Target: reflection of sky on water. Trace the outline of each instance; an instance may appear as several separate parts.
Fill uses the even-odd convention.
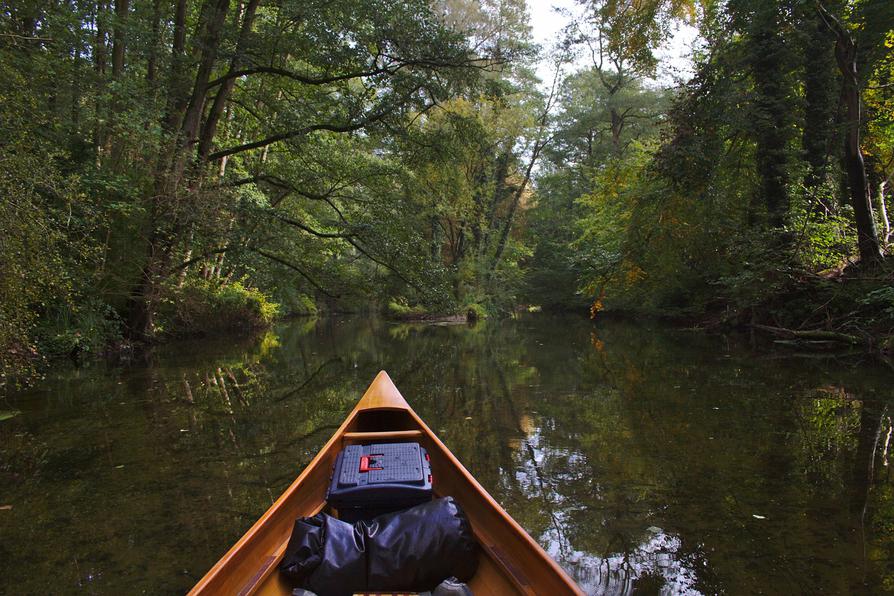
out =
[[[514,475],[519,487],[532,498],[541,500],[546,514],[553,520],[547,529],[536,538],[552,558],[558,560],[588,594],[631,594],[647,585],[646,593],[693,595],[702,594],[696,587],[698,576],[681,551],[682,543],[680,538],[655,526],[645,527],[640,543],[627,552],[612,552],[602,556],[575,549],[565,532],[571,522],[568,518],[571,512],[582,508],[580,503],[574,504],[560,491],[565,479],[553,477],[547,480],[541,471],[547,458],[559,458],[565,462],[566,476],[573,476],[573,471],[587,460],[583,454],[568,449],[558,449],[545,445],[541,429],[530,424],[522,426],[527,435],[518,454],[519,465]]]
[[[649,527],[645,541],[629,553],[615,553],[603,558],[578,551],[569,552],[559,546],[560,538],[550,530],[538,538],[550,555],[561,559],[565,567],[582,588],[589,594],[630,594],[647,582],[649,586],[660,586],[660,590],[645,590],[649,593],[694,595],[702,593],[695,588],[697,580],[696,572],[677,556],[683,543],[678,537],[666,534],[661,528]]]

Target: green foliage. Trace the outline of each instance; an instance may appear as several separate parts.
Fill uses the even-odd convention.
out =
[[[614,64],[618,78],[626,76],[623,71],[628,71],[636,76],[653,74],[659,62],[655,52],[669,34],[674,20],[681,19],[693,21],[696,13],[696,3],[692,0],[645,0],[632,4],[619,0],[587,0],[582,2],[588,9],[586,23],[592,28],[582,30],[581,35],[588,39],[589,48],[596,47],[600,53],[599,61]]]
[[[0,15],[0,190],[9,200],[0,204],[0,356],[3,375],[29,366],[39,346],[51,353],[100,352],[102,339],[150,339],[156,329],[170,335],[234,326],[239,315],[249,328],[269,322],[268,300],[250,288],[275,297],[289,313],[313,314],[318,308],[358,310],[397,294],[437,311],[452,311],[460,301],[456,276],[466,265],[433,254],[440,228],[468,216],[470,200],[520,174],[523,139],[538,103],[528,68],[533,52],[524,1],[449,3],[338,0],[245,5],[188,3],[182,22],[171,6],[133,0],[125,5],[90,1],[73,6],[22,2]],[[470,261],[490,261],[476,268],[474,287],[503,283],[506,258],[519,259],[507,192],[491,208],[490,240],[467,254]],[[497,172],[492,148],[502,144],[511,164]],[[503,229],[509,237],[505,256],[495,249]],[[448,186],[466,170],[466,183],[453,193]],[[460,235],[468,241],[474,234],[469,226]],[[443,191],[446,202],[426,191]]]
[[[744,311],[750,313],[764,308],[764,304],[767,299],[783,294],[792,286],[797,272],[778,258],[778,249],[773,247],[774,237],[768,234],[758,234],[743,243],[740,255],[741,260],[738,267],[731,267],[728,274],[719,276],[713,283],[716,289],[716,296],[723,305],[736,311]]]
[[[161,332],[173,335],[205,334],[237,329],[257,329],[267,327],[272,324],[279,311],[279,305],[270,301],[267,295],[256,288],[248,287],[239,281],[223,283],[201,279],[189,279],[181,287],[171,288],[162,302]]]
[[[851,210],[844,208],[836,212],[828,213],[819,212],[815,209],[805,209],[803,203],[795,207],[792,217],[792,227],[798,235],[794,246],[797,261],[810,270],[821,271],[839,267],[847,261],[848,257],[856,253],[856,239],[852,233],[851,227],[852,215]]]
[[[99,353],[104,342],[149,340],[157,329],[169,335],[227,327],[268,325],[273,301],[295,314],[372,308],[396,296],[430,313],[453,313],[475,303],[492,315],[512,313],[520,303],[558,310],[596,299],[610,307],[697,312],[730,303],[737,309],[760,297],[760,289],[797,286],[800,270],[830,270],[844,266],[854,249],[854,232],[833,149],[842,146],[836,111],[836,64],[827,25],[811,3],[694,3],[687,0],[650,0],[630,5],[613,0],[583,1],[584,17],[567,28],[561,51],[591,58],[587,67],[563,80],[557,96],[546,97],[533,74],[534,47],[523,0],[432,2],[287,0],[274,4],[188,3],[185,15],[147,0],[133,0],[116,16],[114,3],[45,4],[25,0],[0,15],[0,194],[9,199],[0,204],[0,356],[4,374],[33,367],[40,347],[51,353]],[[865,151],[876,205],[889,203],[892,170],[891,77],[892,17],[881,0],[864,0],[852,6],[830,5],[857,42],[866,108]],[[675,90],[659,89],[653,81],[659,48],[679,21],[697,17],[703,39],[693,80]]]
[[[280,303],[288,314],[292,314],[308,316],[314,316],[318,314],[318,308],[314,300],[306,294],[301,294],[295,295],[293,300],[286,304]]]
[[[429,314],[427,310],[424,306],[418,305],[409,306],[403,301],[398,299],[389,301],[386,308],[386,313],[389,317],[400,320],[403,319],[415,319],[423,317]]]
[[[561,304],[549,291],[559,287],[567,297],[571,279],[593,302],[593,313],[603,308],[701,316],[711,312],[721,320],[752,322],[768,319],[774,324],[823,324],[850,312],[881,325],[866,310],[860,293],[873,290],[890,278],[883,274],[873,282],[848,281],[846,291],[829,280],[853,261],[856,253],[855,219],[837,152],[843,143],[843,128],[835,124],[840,79],[834,53],[835,39],[814,5],[736,1],[703,5],[699,25],[705,43],[695,57],[696,74],[672,98],[643,84],[641,77],[655,66],[651,38],[666,22],[630,24],[627,37],[616,32],[616,24],[636,13],[614,14],[612,2],[592,2],[589,22],[576,25],[581,36],[568,42],[589,41],[594,60],[592,68],[568,78],[563,88],[554,144],[548,151],[550,166],[538,182],[535,247],[525,294],[541,305]],[[883,179],[890,178],[888,135],[890,62],[878,48],[894,39],[894,24],[889,10],[883,18],[878,3],[868,2],[840,14],[864,53],[858,68],[875,73],[876,88],[864,92],[870,108],[866,146],[870,177],[875,167],[874,201],[882,207],[890,194]],[[642,11],[667,8],[666,19],[686,6],[642,3]],[[555,217],[567,225],[551,225]]]
[[[533,249],[531,257],[525,261],[525,277],[521,295],[524,301],[550,311],[575,310],[582,311],[586,310],[586,298],[578,293],[581,278],[580,261],[572,245],[576,230],[567,223],[582,216],[581,206],[576,200],[577,184],[573,177],[565,172],[542,174],[537,180],[536,195],[537,201],[529,214],[530,227],[528,233]]]
[[[888,286],[879,288],[869,292],[859,301],[861,305],[869,308],[875,314],[890,321],[894,321],[894,286]]]
[[[89,280],[81,277],[89,271],[96,246],[90,234],[94,226],[93,207],[81,192],[78,176],[65,172],[62,166],[68,155],[54,142],[53,134],[58,126],[50,115],[40,111],[39,98],[29,91],[29,80],[16,67],[17,55],[7,47],[0,46],[0,194],[3,198],[0,202],[0,387],[11,377],[23,383],[35,373],[39,354],[35,328],[41,320],[58,312],[74,310],[76,301],[90,295]]]
[[[122,339],[122,324],[116,312],[112,307],[96,298],[86,298],[70,309],[60,310],[43,319],[37,331],[37,339],[41,352],[49,356],[69,356],[77,359],[86,358],[100,354],[111,344],[119,343]]]

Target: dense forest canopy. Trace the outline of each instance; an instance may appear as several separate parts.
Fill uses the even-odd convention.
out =
[[[496,315],[525,307],[598,311],[607,308],[836,331],[859,319],[861,332],[892,333],[894,288],[884,256],[891,233],[888,211],[894,180],[894,8],[889,0],[701,0],[582,0],[551,48],[534,44],[525,0],[333,0],[77,0],[49,3],[24,0],[1,5],[0,14],[0,350],[5,374],[34,367],[39,354],[84,354],[125,342],[145,342],[180,334],[268,324],[277,315],[386,309],[398,316],[426,313]],[[659,50],[683,21],[698,29],[691,79],[673,85],[656,83]],[[552,80],[538,81],[534,68],[544,60],[552,66]]]

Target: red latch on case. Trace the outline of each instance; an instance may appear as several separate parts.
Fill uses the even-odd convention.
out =
[[[384,468],[375,464],[380,463],[373,459],[375,457],[383,457],[383,454],[374,454],[376,455],[361,456],[360,461],[359,472],[367,472],[371,470],[383,470]]]

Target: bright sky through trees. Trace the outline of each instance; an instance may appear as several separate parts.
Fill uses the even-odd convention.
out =
[[[573,0],[532,0],[528,4],[533,37],[545,50],[549,50],[561,37],[562,30],[569,22],[569,15],[581,15],[582,7]],[[691,48],[697,36],[697,29],[687,24],[678,24],[672,37],[665,42],[658,52],[660,63],[657,81],[665,85],[670,85],[676,80],[686,80],[694,74],[690,53]],[[552,63],[548,56],[544,54],[537,69],[537,73],[546,86],[552,81]],[[585,65],[581,58],[575,63],[574,71]]]

